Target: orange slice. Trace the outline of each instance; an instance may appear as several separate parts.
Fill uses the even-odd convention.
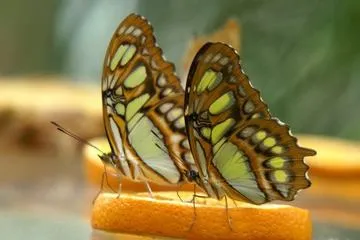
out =
[[[307,162],[310,166],[310,172],[314,175],[328,176],[335,177],[335,176],[348,178],[351,177],[355,177],[360,178],[360,143],[341,139],[321,136],[303,135],[298,137],[300,145],[312,148],[317,151],[317,155],[308,159]]]
[[[196,205],[196,217],[195,217],[192,203],[181,202],[175,192],[161,192],[155,194],[155,198],[151,198],[147,197],[147,193],[129,194],[122,194],[118,199],[116,194],[105,193],[100,195],[94,204],[92,212],[91,222],[94,229],[101,230],[108,234],[123,233],[139,235],[192,239],[260,239],[264,240],[273,239],[279,240],[282,239],[295,239],[299,240],[306,239],[311,239],[312,232],[312,228],[309,211],[304,209],[293,207],[287,205],[267,204],[259,206],[241,202],[236,202],[236,207],[232,201],[229,201],[228,213],[231,219],[231,229],[229,224],[224,201],[219,201],[212,199],[197,198]],[[192,194],[188,192],[179,192],[183,198],[191,199]]]
[[[94,148],[89,146],[85,146],[83,150],[83,160],[86,178],[87,178],[88,182],[100,187],[102,180],[102,176],[104,172],[104,165],[98,156],[99,152]],[[144,183],[140,182],[136,182],[130,179],[122,178],[122,190],[125,191],[142,192],[147,191]],[[193,191],[193,184],[185,184],[181,186],[162,186],[154,183],[150,183],[150,186],[153,191],[171,191],[186,190]],[[112,166],[108,165],[106,168],[108,174],[107,175],[109,186],[113,189],[117,189],[119,185],[118,179],[115,175],[116,171]],[[102,137],[91,140],[89,141],[106,153],[110,151],[110,147],[106,138]]]

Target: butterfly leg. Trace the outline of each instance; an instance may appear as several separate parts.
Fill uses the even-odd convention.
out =
[[[149,183],[146,178],[144,173],[137,163],[136,164],[136,168],[135,168],[137,173],[136,178],[137,180],[142,181],[143,181],[148,192],[150,198],[153,198],[153,195],[152,190]]]
[[[103,189],[103,185],[104,179],[105,179],[107,187],[111,189],[110,190],[114,193],[117,192],[117,191],[113,189],[109,182],[108,177],[108,172],[106,170],[106,166],[102,175],[101,186],[101,192]],[[119,175],[114,175],[117,176]]]
[[[233,199],[232,198],[233,204],[234,204],[237,209],[238,207],[236,201]]]
[[[178,197],[181,202],[185,202],[181,197],[178,190],[177,189],[176,193]]]
[[[198,195],[196,193],[196,184],[194,184],[194,191],[192,199],[193,200],[189,201],[193,203],[193,209],[194,213],[191,225],[190,226],[188,231],[190,232],[192,229],[195,223],[197,217],[196,210],[196,198],[208,198],[208,196]]]
[[[121,179],[122,181],[121,176],[122,175],[118,175],[119,180],[118,178],[119,183],[118,186],[117,197],[115,198],[120,198],[120,197],[122,190],[122,182]]]
[[[101,178],[101,184],[100,189],[97,193],[92,201],[92,204],[94,204],[100,194],[103,190],[104,181],[104,177],[106,177],[105,174],[106,176],[106,172],[104,171]]]
[[[196,186],[194,183],[194,190],[192,200],[191,200],[193,204],[193,213],[194,211],[192,222],[190,226],[188,231],[190,232],[192,229],[195,223],[196,219],[196,200],[195,202],[196,198]]]
[[[144,181],[146,187],[148,191],[150,199],[151,198],[153,198],[153,195],[152,190],[148,182],[146,181]]]
[[[108,180],[108,174],[106,170],[106,168],[105,168],[103,173],[102,173],[100,189],[95,196],[92,202],[93,203],[94,203],[100,194],[101,193],[103,192],[104,188],[104,181],[106,182],[107,188],[108,186],[111,190],[111,191],[115,193],[116,192],[111,186]]]
[[[176,193],[178,197],[181,202],[190,203],[192,203],[193,202],[195,197],[194,198],[195,194],[194,193],[192,197],[189,201],[182,199],[182,198],[179,193],[179,190],[177,190]],[[194,186],[195,187],[196,187],[195,183]]]
[[[108,180],[108,174],[110,174],[105,171],[103,174],[103,178],[105,174],[105,177],[106,183],[109,188],[110,188],[113,193],[117,193],[118,194],[117,198],[119,198],[122,191],[122,175],[120,174],[111,174],[111,176],[114,176],[118,178],[118,188],[117,190],[113,189]],[[103,187],[103,181],[105,180],[102,180],[102,185]],[[102,189],[104,188],[100,188]]]
[[[226,214],[228,225],[231,231],[234,231],[232,225],[232,219],[229,213],[228,202],[227,196],[225,194],[225,205],[226,209],[225,207]]]

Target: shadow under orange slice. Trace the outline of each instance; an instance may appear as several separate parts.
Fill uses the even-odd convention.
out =
[[[147,197],[147,193],[127,194],[123,194],[118,199],[116,194],[102,193],[95,202],[93,207],[91,220],[93,229],[101,230],[110,233],[127,233],[139,235],[194,239],[274,239],[278,240],[283,239],[295,239],[299,240],[304,239],[311,239],[312,232],[312,228],[309,211],[304,209],[286,205],[266,204],[259,206],[237,201],[236,207],[233,202],[229,201],[228,213],[232,221],[231,225],[233,230],[230,229],[229,225],[224,201],[218,201],[214,199],[201,199],[197,198],[196,207],[196,217],[194,222],[194,209],[192,203],[180,202],[175,192],[159,192],[152,198]],[[180,195],[187,199],[191,199],[192,194],[188,192],[181,192]],[[193,227],[189,229],[193,222]]]

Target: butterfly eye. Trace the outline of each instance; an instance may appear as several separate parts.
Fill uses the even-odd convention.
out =
[[[196,180],[199,176],[198,172],[194,171],[195,170],[191,170],[187,172],[186,173],[186,174],[189,180],[192,181],[196,181]]]
[[[108,162],[108,158],[107,155],[98,155],[99,158],[104,162]]]
[[[108,89],[104,92],[104,96],[107,97],[111,97],[112,93],[113,92],[109,89]]]
[[[198,120],[198,114],[195,112],[191,113],[188,117],[188,118],[190,121],[195,122]]]

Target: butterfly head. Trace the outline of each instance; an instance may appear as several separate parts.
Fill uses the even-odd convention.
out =
[[[190,170],[186,172],[186,175],[189,181],[196,181],[197,178],[199,178],[199,175],[197,171],[193,170]]]
[[[121,94],[120,96],[119,93],[114,94],[114,89],[110,89],[110,88],[103,91],[103,98],[104,100],[109,99],[110,99],[115,102],[119,102],[124,103],[126,99],[125,100],[125,96]]]
[[[112,154],[110,153],[106,153],[102,154],[98,154],[98,156],[104,164],[112,164],[113,162]]]
[[[118,162],[122,160],[122,156],[118,157],[113,153],[111,152],[109,153],[105,153],[101,155],[98,155],[100,159],[101,159],[104,164],[109,164],[113,166],[116,166]]]
[[[200,186],[202,186],[202,182],[205,180],[202,178],[201,178],[198,171],[194,170],[190,169],[192,170],[190,170],[186,172],[185,171],[185,176],[186,176],[188,181],[190,182],[194,182],[198,184]]]
[[[199,128],[212,126],[208,116],[207,111],[205,111],[201,114],[196,113],[198,112],[193,112],[187,116],[187,120],[192,123],[195,128]]]
[[[195,112],[191,113],[189,116],[188,114],[188,119],[192,122],[196,122],[198,119],[198,114]]]

